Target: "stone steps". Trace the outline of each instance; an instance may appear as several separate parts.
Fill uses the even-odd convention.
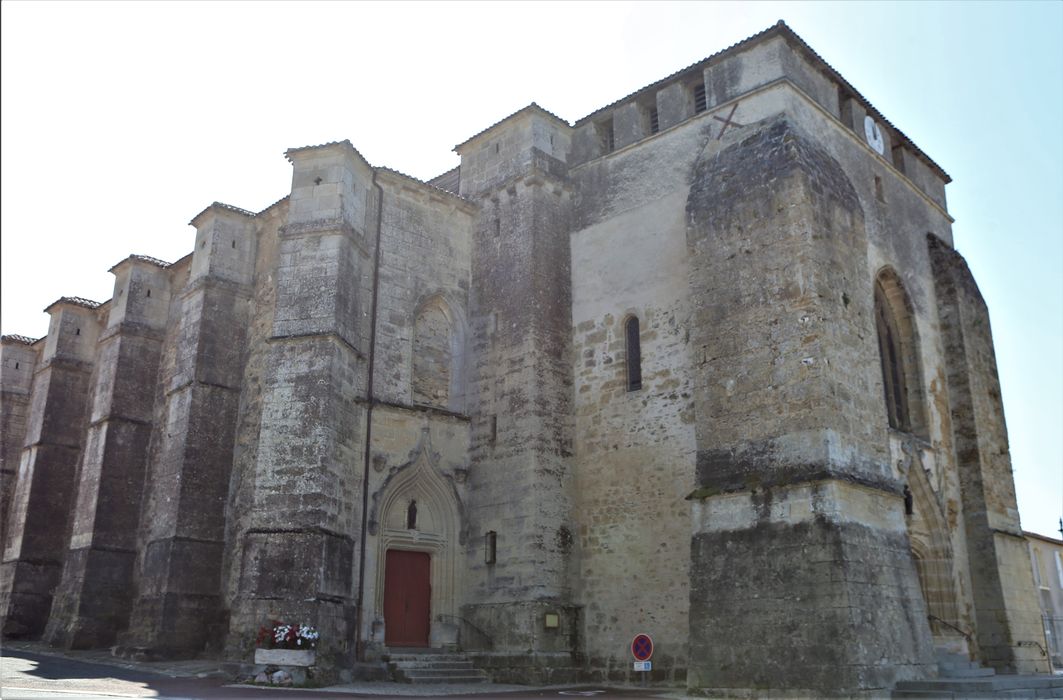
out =
[[[983,667],[980,663],[971,660],[966,653],[951,652],[939,649],[936,654],[939,672],[939,678],[920,681],[905,681],[897,683],[892,694],[892,698],[999,698],[1004,697],[1039,698],[1063,698],[1063,676],[1035,675],[996,675],[995,669]]]
[[[940,651],[936,654],[940,678],[956,678],[987,677],[995,675],[995,669],[983,667],[979,662],[970,660],[967,654],[954,653]]]
[[[893,690],[893,698],[1063,698],[1063,677],[1041,676],[997,676],[990,679],[938,679],[926,681],[901,681]]]
[[[892,694],[893,698],[1002,698],[1010,697],[1033,698],[1063,698],[1063,676],[1033,675],[1027,676],[1010,675],[973,678],[942,678],[919,681],[898,682]]]
[[[456,683],[484,683],[490,680],[486,673],[473,665],[464,654],[449,652],[434,652],[427,651],[415,653],[392,653],[387,658],[388,666],[395,681],[417,684]]]
[[[961,661],[943,661],[939,660],[938,664],[939,674],[939,678],[985,678],[992,677],[996,675],[995,669],[982,666],[977,662],[964,659]]]

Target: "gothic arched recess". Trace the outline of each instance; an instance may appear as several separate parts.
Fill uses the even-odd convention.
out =
[[[911,461],[908,471],[908,485],[911,492],[911,512],[907,517],[908,531],[921,589],[927,608],[930,627],[936,641],[959,636],[955,628],[961,628],[956,592],[955,570],[947,520],[920,461],[917,456]]]
[[[459,308],[445,300],[442,295],[436,294],[425,299],[418,305],[413,317],[411,367],[412,385],[412,403],[420,405],[433,406],[460,413],[464,411],[465,377],[465,324]]]

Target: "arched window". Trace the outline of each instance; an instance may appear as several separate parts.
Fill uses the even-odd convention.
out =
[[[910,422],[907,407],[907,391],[905,383],[897,324],[885,300],[881,285],[876,285],[875,309],[881,366],[887,411],[890,426],[899,430],[909,430]]]
[[[440,305],[433,303],[422,308],[415,319],[413,346],[413,402],[448,408],[451,380],[452,352],[451,341],[451,321]]]
[[[642,388],[640,333],[639,321],[637,317],[631,315],[625,323],[626,357],[627,383],[627,391],[634,391]]]
[[[907,296],[898,278],[890,271],[884,271],[876,280],[874,295],[875,318],[885,401],[890,428],[902,431],[923,434],[926,429],[923,415],[921,378],[914,325]]]

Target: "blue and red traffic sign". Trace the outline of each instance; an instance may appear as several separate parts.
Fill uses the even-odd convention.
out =
[[[631,643],[631,652],[634,658],[638,661],[647,661],[652,657],[653,651],[653,642],[650,636],[641,632],[635,636]]]

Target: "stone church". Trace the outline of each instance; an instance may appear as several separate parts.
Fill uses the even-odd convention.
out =
[[[291,192],[259,213],[215,202],[196,215],[193,251],[174,263],[135,254],[113,265],[114,295],[104,303],[64,296],[51,305],[47,337],[2,336],[3,545],[0,608],[4,636],[158,657],[212,653],[249,661],[258,629],[276,619],[316,625],[320,666],[343,671],[409,647],[460,649],[498,681],[634,681],[629,644],[637,632],[655,639],[651,679],[724,693],[773,688],[812,693],[857,693],[935,675],[935,650],[951,650],[1007,673],[1048,670],[1032,641],[1044,641],[1015,495],[987,308],[954,241],[944,195],[949,176],[782,22],[571,123],[532,103],[455,146],[461,165],[427,182],[367,162],[349,140],[290,149]]]

